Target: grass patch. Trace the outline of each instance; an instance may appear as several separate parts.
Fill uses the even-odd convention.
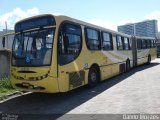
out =
[[[12,94],[16,92],[17,91],[19,90],[13,88],[11,84],[11,82],[9,78],[2,78],[4,79],[0,79],[0,97],[4,97],[4,96]]]

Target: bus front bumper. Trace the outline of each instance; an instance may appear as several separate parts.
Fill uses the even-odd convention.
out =
[[[58,84],[57,79],[58,78],[48,77],[41,80],[32,81],[30,80],[20,80],[13,77],[11,77],[11,82],[13,87],[18,89],[20,90],[33,92],[37,92],[50,93],[55,93],[59,92]]]

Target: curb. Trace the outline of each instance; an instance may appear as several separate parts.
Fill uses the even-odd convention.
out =
[[[1,103],[8,100],[16,97],[21,96],[25,94],[28,94],[30,92],[18,91],[16,92],[15,92],[11,94],[5,95],[1,97],[0,98],[0,103]]]

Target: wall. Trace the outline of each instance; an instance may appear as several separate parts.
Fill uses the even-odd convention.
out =
[[[0,79],[4,78],[9,77],[10,71],[10,60],[12,45],[14,37],[14,33],[8,33],[4,35],[1,35],[0,38]],[[2,41],[4,36],[5,38],[5,47],[3,47]]]

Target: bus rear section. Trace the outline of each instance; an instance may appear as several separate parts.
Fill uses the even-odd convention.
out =
[[[135,38],[137,45],[137,47],[135,51],[133,51],[138,53],[136,53],[137,57],[137,65],[139,65],[147,63],[149,64],[151,61],[152,60],[156,58],[157,57],[156,44],[155,38],[151,37],[137,37]]]
[[[27,19],[24,20],[17,23],[16,22],[15,29],[15,34],[12,51],[11,70],[11,81],[13,86],[22,90],[28,91],[39,92],[59,92],[57,80],[57,59],[53,59],[58,57],[57,56],[57,52],[56,50],[57,48],[54,44],[56,37],[55,33],[56,29],[56,23],[54,17],[50,15],[43,15],[45,16],[40,16]]]

